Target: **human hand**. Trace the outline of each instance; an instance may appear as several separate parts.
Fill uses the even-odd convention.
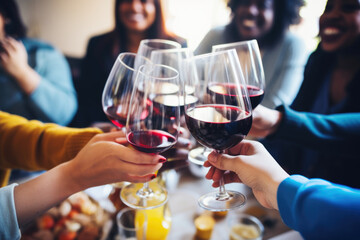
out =
[[[270,109],[265,107],[261,105],[259,105],[254,109],[253,110],[253,120],[251,129],[248,135],[251,137],[262,138],[266,137],[276,131],[281,121],[282,117],[282,113],[276,110]]]
[[[260,142],[244,140],[237,145],[227,151],[226,154],[219,154],[214,151],[208,156],[208,160],[204,164],[205,167],[211,167],[205,178],[214,180],[213,186],[218,188],[220,179],[223,175],[225,183],[241,182],[253,189],[252,190],[259,203],[265,207],[278,209],[276,196],[278,186],[283,180],[289,176],[277,163]]]
[[[99,134],[92,138],[88,143],[77,155],[74,159],[70,161],[66,169],[71,173],[67,174],[73,178],[69,180],[78,186],[76,191],[82,190],[89,187],[123,181],[136,182],[148,182],[156,176],[154,173],[161,168],[162,164],[165,160],[162,156],[146,154],[125,146],[121,144],[127,143],[125,135],[122,131],[118,131],[103,134]]]
[[[22,42],[16,40],[10,37],[6,37],[0,42],[0,46],[2,50],[0,53],[0,63],[5,71],[16,80],[18,84],[23,90],[26,94],[30,94],[36,89],[40,82],[41,78],[28,64],[28,57],[27,52]]]
[[[19,72],[23,72],[28,66],[28,57],[27,52],[22,42],[18,41],[13,38],[9,37],[5,37],[0,43],[2,50],[0,53],[0,61],[3,68],[8,74],[12,76],[16,76]]]

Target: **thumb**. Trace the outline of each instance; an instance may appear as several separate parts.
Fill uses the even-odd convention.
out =
[[[234,171],[236,166],[236,162],[235,160],[236,156],[232,156],[225,154],[220,154],[215,152],[211,152],[208,157],[208,160],[211,165],[221,170],[227,170]]]

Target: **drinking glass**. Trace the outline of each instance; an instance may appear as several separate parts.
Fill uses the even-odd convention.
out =
[[[115,239],[124,240],[145,240],[146,238],[147,225],[148,223],[147,216],[145,212],[141,212],[131,208],[123,208],[116,216],[116,221],[118,228],[118,238]]]
[[[111,122],[116,126],[121,129],[125,127],[127,115],[130,99],[134,84],[135,77],[137,71],[140,66],[146,63],[150,64],[150,60],[142,56],[132,53],[125,52],[118,55],[116,60],[109,75],[104,88],[102,98],[102,102],[103,110]]]
[[[221,51],[231,49],[235,49],[237,53],[242,69],[245,79],[246,85],[248,89],[250,99],[253,109],[259,104],[260,104],[264,96],[265,88],[265,80],[264,73],[260,51],[257,40],[253,38],[253,40],[244,41],[219,45],[215,45],[211,48],[213,52]]]
[[[137,53],[138,55],[151,59],[151,55],[153,51],[163,49],[177,49],[181,48],[181,45],[178,43],[174,41],[162,39],[143,39],[145,40],[141,40]]]
[[[216,45],[212,46],[212,52],[225,51],[223,50],[235,49],[241,65],[242,70],[245,80],[248,91],[251,104],[253,109],[259,104],[260,104],[264,97],[265,87],[265,80],[264,73],[260,51],[257,40],[251,40],[231,43]],[[207,148],[202,146],[198,146],[189,152],[189,160],[195,164],[202,165],[211,151],[211,150]]]
[[[204,146],[213,149],[219,153],[221,153],[242,141],[249,131],[252,123],[252,110],[248,94],[247,89],[243,87],[245,83],[238,58],[234,49],[222,51],[201,55],[199,55],[185,61],[184,67],[185,83],[197,90],[192,94],[199,100],[195,103],[191,104],[185,104],[185,118],[187,126],[190,132],[197,141]],[[244,195],[235,191],[226,191],[224,185],[223,179],[221,178],[219,192],[214,192],[203,195],[199,200],[200,206],[208,210],[215,211],[224,211],[240,207],[245,203],[246,199]],[[190,94],[185,91],[185,97]]]
[[[163,205],[153,209],[137,210],[137,211],[142,214],[146,214],[147,220],[147,228],[146,233],[145,235],[147,240],[166,240],[168,235],[170,231],[172,220],[170,209],[167,202]]]
[[[179,134],[180,116],[179,97],[180,93],[179,74],[175,69],[168,66],[156,64],[147,64],[140,67],[135,82],[130,102],[126,125],[126,137],[128,142],[137,150],[145,153],[154,154],[159,154],[169,149],[176,144]],[[127,205],[133,208],[148,209],[157,207],[166,203],[167,199],[167,191],[157,182],[151,180],[151,185],[147,182],[143,184],[137,184],[133,183],[124,187],[120,194],[122,201]],[[172,94],[178,97],[174,100],[176,104],[170,107],[164,105],[156,99],[162,98],[164,94]]]
[[[193,53],[190,49],[186,48],[178,48],[174,49],[166,49],[154,50],[151,55],[150,59],[153,64],[161,64],[169,66],[175,68],[179,73],[179,79],[181,83],[184,77],[181,70],[183,66],[182,65],[184,60],[193,57]],[[171,106],[178,103],[176,101],[177,96],[172,94],[164,94],[163,97],[158,99],[163,104],[167,106]],[[183,94],[184,93],[180,92],[180,110],[181,116],[183,116],[184,102]],[[198,101],[193,95],[188,94],[187,102],[189,103]],[[192,93],[196,90],[187,84],[184,88],[184,90],[190,92],[188,93]]]

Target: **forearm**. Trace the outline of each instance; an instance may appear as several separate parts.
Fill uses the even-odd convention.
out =
[[[71,121],[75,114],[77,110],[78,106],[75,89],[70,84],[67,86],[61,86],[66,84],[62,82],[62,85],[55,84],[47,79],[42,78],[42,80],[35,91],[30,95],[31,103],[33,104],[28,104],[35,116],[40,109],[40,113],[37,117],[41,117],[45,115],[47,119],[41,121],[48,122],[53,122],[65,126]],[[61,79],[65,82],[65,78],[59,76],[58,80]]]
[[[356,143],[360,134],[360,113],[350,113],[326,115],[301,112],[298,112],[282,106],[279,110],[283,112],[283,117],[279,126],[275,133],[272,137],[292,142],[292,143],[321,151],[339,153],[349,155],[354,155],[358,153]]]
[[[82,147],[95,135],[102,132],[101,130],[93,128],[76,129],[74,128],[61,127],[55,124],[45,124],[35,120],[29,121],[25,118],[0,111],[0,149],[7,149],[0,152],[0,168],[4,169],[8,168],[11,169],[17,168],[29,170],[34,170],[49,169],[59,164],[67,161],[75,157]],[[21,148],[19,152],[19,143]]]
[[[69,167],[69,163],[64,163],[50,170],[36,178],[22,184],[14,188],[14,200],[19,227],[25,226],[28,222],[58,203],[59,203],[71,195],[79,191],[83,190],[72,178],[74,174]]]
[[[360,226],[360,190],[354,189],[344,186],[333,184],[320,179],[314,179],[310,180],[298,175],[294,175],[284,181],[280,184],[277,196],[280,214],[285,223],[292,228],[298,231],[307,239],[353,239],[357,235],[357,230]]]
[[[33,93],[40,83],[41,79],[40,75],[29,66],[28,65],[22,69],[14,74],[14,78],[17,82],[20,87],[26,95],[30,95]]]

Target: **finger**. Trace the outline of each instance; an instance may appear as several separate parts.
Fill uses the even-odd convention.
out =
[[[144,176],[149,174],[153,174],[159,170],[162,166],[162,164],[160,163],[154,165],[148,164],[135,164],[128,162],[124,162],[121,164],[121,168],[123,168],[118,170],[124,173],[128,173],[129,176]]]
[[[7,55],[9,55],[9,52],[7,44],[3,41],[0,42],[1,48],[1,53]]]
[[[152,165],[166,162],[167,159],[164,156],[160,155],[155,155],[143,153],[132,148],[119,144],[117,144],[120,149],[123,162],[124,161],[130,162],[133,164],[148,164]]]
[[[15,44],[11,39],[12,38],[8,37],[3,40],[3,45],[5,49],[6,47],[6,49],[8,52],[13,51],[16,49],[16,45]]]
[[[123,144],[127,144],[128,143],[126,138],[124,137],[118,137],[120,138],[116,138],[115,141],[116,143]]]
[[[211,167],[212,166],[210,162],[209,161],[205,161],[203,165],[205,167]]]
[[[125,137],[125,133],[121,131],[116,131],[112,132],[104,133],[96,135],[96,141],[116,141],[117,138],[123,138]]]
[[[207,179],[212,179],[213,177],[214,171],[215,173],[216,168],[212,167],[211,167],[205,177]]]
[[[212,166],[216,167],[217,169],[224,170],[235,171],[235,173],[237,169],[241,168],[244,160],[242,159],[248,156],[245,156],[239,155],[233,156],[225,154],[219,154],[215,152],[213,152],[209,154],[208,159],[208,160]]]
[[[228,172],[223,174],[223,178],[224,184],[234,183],[235,182],[240,182],[241,184],[241,181],[237,176],[236,174],[232,172]],[[212,185],[214,187],[219,187],[220,183],[219,185],[220,179],[216,180],[215,179]]]
[[[215,169],[212,179],[215,181],[220,181],[220,180],[223,176],[224,171],[220,170],[216,168]]]
[[[143,183],[148,182],[152,180],[156,177],[156,174],[147,174],[149,175],[141,176],[129,176],[127,180],[128,181],[134,183]]]

